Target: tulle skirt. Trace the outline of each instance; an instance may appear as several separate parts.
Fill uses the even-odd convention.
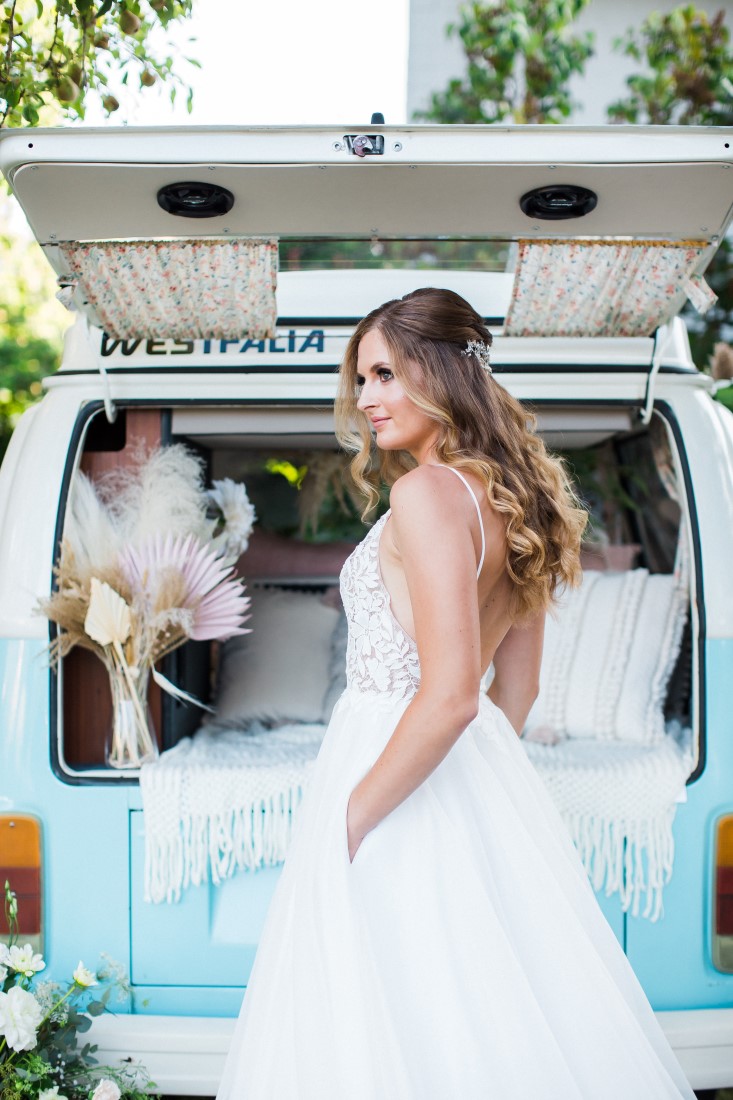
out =
[[[216,1100],[652,1100],[694,1096],[627,960],[601,912],[564,825],[504,713],[483,695],[478,715],[431,776],[367,836],[350,864],[345,816],[350,792],[378,757],[407,705],[347,689],[335,708],[300,810],[294,837],[273,898]]]

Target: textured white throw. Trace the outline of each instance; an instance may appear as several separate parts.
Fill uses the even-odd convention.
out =
[[[296,813],[326,726],[297,724],[256,733],[200,731],[140,770],[145,821],[145,899],[152,902],[177,901],[183,888],[210,880],[216,885],[239,869],[254,869],[284,861]],[[550,746],[524,741],[525,747],[568,827],[595,889],[619,893],[623,909],[656,920],[662,911],[663,886],[671,877],[674,847],[672,830],[675,808],[694,765],[692,750],[668,734],[661,743],[648,746],[573,739]]]
[[[694,766],[694,756],[687,742],[680,743],[669,734],[660,742],[649,746],[576,739],[549,746],[524,740],[526,752],[541,776],[568,827],[596,892],[605,889],[606,896],[618,890],[623,910],[639,916],[643,896],[646,900],[641,915],[654,921],[661,915],[663,887],[671,878],[674,850],[672,827],[677,803],[684,798],[685,783]]]
[[[141,767],[140,782],[145,820],[145,901],[177,901],[183,888],[208,881],[209,871],[214,885],[241,869],[251,869],[285,860],[295,815],[326,728],[320,724],[295,724],[261,732],[224,731],[213,733],[201,730],[161,755],[159,761]]]

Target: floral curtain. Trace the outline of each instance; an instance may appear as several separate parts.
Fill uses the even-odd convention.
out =
[[[78,285],[74,300],[87,302],[95,313],[93,319],[112,337],[128,339],[190,339],[194,338],[237,339],[243,337],[259,339],[274,335],[277,313],[275,296],[278,265],[278,245],[276,240],[253,239],[201,240],[65,243],[60,246],[68,266],[69,278],[58,280]]]
[[[689,241],[677,243],[646,241],[524,241],[519,242],[519,256],[512,296],[504,327],[505,336],[648,336],[677,313],[688,296],[701,313],[715,301],[715,296],[696,272],[702,252],[709,247],[705,241]]]

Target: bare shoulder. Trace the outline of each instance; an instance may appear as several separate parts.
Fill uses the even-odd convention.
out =
[[[390,497],[390,505],[396,513],[406,515],[438,512],[443,516],[461,511],[462,500],[455,476],[447,476],[443,468],[428,464],[419,466],[400,477],[391,488]]]

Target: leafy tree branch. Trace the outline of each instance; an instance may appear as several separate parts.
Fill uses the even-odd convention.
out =
[[[169,43],[161,49],[158,43],[161,33],[190,17],[193,0],[104,0],[98,5],[92,0],[7,0],[0,8],[0,126],[36,125],[49,117],[54,121],[60,109],[73,120],[83,120],[88,100],[98,98],[109,115],[120,107],[119,97],[134,81],[141,90],[161,82],[169,87],[172,101],[178,90],[185,90],[190,111],[193,92],[176,70],[181,61],[198,67],[196,59],[177,56]]]

